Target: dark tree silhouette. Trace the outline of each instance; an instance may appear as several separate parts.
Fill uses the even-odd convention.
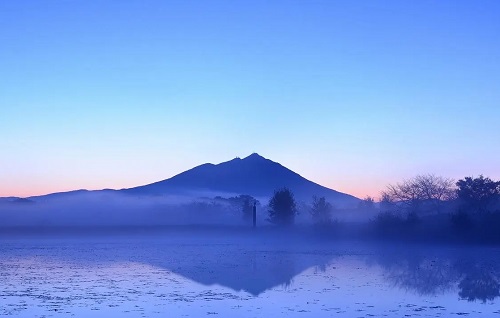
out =
[[[461,202],[462,208],[471,212],[488,212],[490,207],[500,195],[500,182],[496,182],[487,177],[486,178],[481,175],[477,178],[467,177],[460,180],[455,184],[458,186],[457,195]]]
[[[297,211],[296,202],[293,193],[287,188],[283,188],[275,191],[273,196],[269,202],[269,216],[268,221],[274,224],[279,225],[289,225],[293,224],[295,216]]]
[[[313,196],[312,206],[310,212],[313,220],[315,224],[320,225],[327,225],[331,223],[331,213],[334,207],[330,203],[326,201],[325,197],[319,197]]]

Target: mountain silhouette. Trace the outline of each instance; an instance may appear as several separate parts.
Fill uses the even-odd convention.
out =
[[[209,193],[248,194],[257,197],[270,197],[276,189],[288,187],[295,195],[298,200],[310,201],[313,196],[323,196],[338,206],[353,206],[358,203],[359,199],[353,196],[330,189],[308,180],[278,163],[265,158],[256,153],[242,159],[238,158],[218,164],[203,164],[165,180],[142,186],[120,190],[126,193],[138,195],[162,195],[176,193]]]

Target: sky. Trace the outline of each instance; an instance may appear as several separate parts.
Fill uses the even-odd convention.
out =
[[[316,183],[360,197],[376,196],[389,184],[421,174],[431,173],[455,179],[482,174],[496,180],[500,179],[500,18],[500,1],[471,1],[329,1],[162,1],[150,0],[90,1],[0,0],[0,196],[27,196],[78,189],[127,188],[165,179],[205,162],[219,163],[256,152],[291,169]]]

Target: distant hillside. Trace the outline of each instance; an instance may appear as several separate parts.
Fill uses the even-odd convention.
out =
[[[201,165],[177,175],[169,179],[142,186],[120,190],[123,192],[136,195],[160,195],[176,193],[194,193],[198,192],[215,193],[222,192],[236,194],[249,194],[256,197],[270,197],[277,188],[288,187],[293,191],[297,199],[310,201],[313,195],[325,197],[338,206],[355,206],[360,200],[353,196],[324,187],[308,180],[278,163],[272,161],[255,153],[243,159],[238,158],[215,165],[209,163]]]

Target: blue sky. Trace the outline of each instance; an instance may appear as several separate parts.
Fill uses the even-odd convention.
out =
[[[500,115],[500,1],[42,1],[21,1],[0,1],[0,196],[17,195],[22,196],[83,188],[95,189],[131,187],[167,178],[196,165],[208,162],[216,163],[257,152],[294,170],[309,179],[326,186],[362,197],[368,195],[376,196],[388,184],[423,173],[432,173],[454,178],[482,174],[500,180],[500,130],[497,126]]]

